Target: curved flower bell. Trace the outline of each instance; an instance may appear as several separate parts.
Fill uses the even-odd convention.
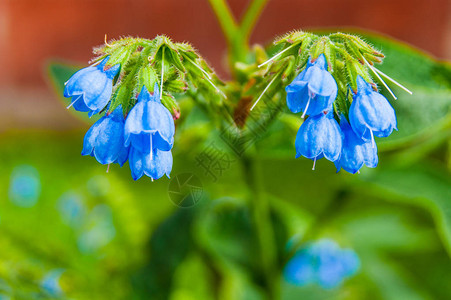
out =
[[[127,161],[129,149],[124,146],[124,124],[125,122],[121,106],[119,106],[110,114],[104,116],[95,123],[93,125],[88,131],[85,136],[83,146],[82,155],[90,155],[96,158],[97,161],[102,164],[109,164],[117,162],[122,166]]]
[[[371,168],[375,168],[378,163],[377,147],[376,146],[374,140],[368,141],[363,140],[357,136],[344,116],[342,115],[340,119],[340,126],[343,136],[342,150],[340,158],[335,164],[337,168],[337,173],[342,168],[348,172],[354,174],[359,171],[359,170],[364,164]]]
[[[294,113],[303,112],[302,117],[309,115],[311,116],[320,114],[323,110],[332,110],[332,105],[337,95],[337,85],[332,75],[327,71],[328,67],[326,59],[324,54],[322,54],[313,62],[309,61],[306,68],[286,87],[287,97],[287,107]]]
[[[173,160],[171,151],[162,151],[156,148],[153,149],[152,152],[146,153],[141,153],[137,148],[132,147],[130,151],[129,163],[133,179],[137,180],[143,176],[144,174],[150,177],[152,180],[161,178],[165,173],[168,178],[172,169]]]
[[[172,150],[175,128],[173,117],[167,108],[161,104],[160,99],[159,89],[156,83],[152,97],[146,87],[143,87],[138,97],[136,105],[132,108],[126,120],[124,130],[126,146],[132,145],[136,149],[143,153],[150,153],[154,148],[165,151]]]
[[[349,112],[350,123],[356,135],[366,141],[372,141],[373,137],[388,137],[394,129],[397,130],[397,124],[395,112],[393,108],[385,97],[379,93],[374,91],[371,85],[367,82],[359,75],[357,78],[357,91],[352,102]]]
[[[297,134],[295,143],[296,153],[297,151],[296,158],[302,155],[307,158],[314,160],[313,170],[315,167],[316,160],[324,157],[333,162],[337,161],[339,159],[342,148],[342,138],[340,129],[338,124],[334,118],[332,113],[326,111],[318,115],[307,118],[300,127]]]
[[[68,107],[69,109],[72,105],[77,111],[85,112],[89,112],[90,117],[91,116],[101,111],[108,103],[112,93],[113,80],[120,68],[120,64],[117,64],[106,70],[105,67],[109,57],[105,57],[97,66],[90,66],[82,69],[75,73],[65,84],[64,97],[72,97],[71,103]]]

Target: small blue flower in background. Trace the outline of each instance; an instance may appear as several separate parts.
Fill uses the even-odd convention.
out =
[[[174,121],[172,116],[168,109],[161,104],[158,86],[156,83],[152,97],[144,85],[139,96],[137,104],[132,108],[126,120],[124,129],[125,135],[125,146],[131,146],[129,161],[132,176],[134,180],[141,178],[143,174],[147,175],[153,179],[160,179],[165,173],[168,177],[172,168],[172,155],[171,150],[173,145],[175,129]]]
[[[105,66],[109,58],[110,57],[106,57],[96,66],[90,66],[82,69],[75,73],[65,84],[64,97],[72,97],[71,104],[68,108],[72,105],[77,111],[86,112],[90,112],[90,116],[99,112],[107,105],[112,93],[113,79],[117,74],[120,68],[120,64],[113,66],[105,71]]]
[[[82,155],[90,155],[96,158],[97,161],[102,164],[109,164],[117,162],[122,166],[128,158],[129,148],[124,146],[124,126],[125,122],[121,106],[119,106],[110,114],[104,116],[95,123],[88,131],[85,136],[83,146]]]
[[[342,168],[348,172],[354,174],[359,171],[359,170],[364,164],[371,168],[375,168],[377,166],[378,162],[377,148],[374,141],[365,141],[358,137],[352,129],[345,116],[340,116],[340,127],[343,134],[343,142],[341,155],[339,160],[335,162],[337,169],[337,173]]]
[[[374,91],[371,85],[367,82],[359,75],[357,78],[357,92],[354,97],[349,112],[349,117],[350,123],[356,135],[366,141],[372,141],[374,136],[379,137],[388,137],[394,129],[397,130],[397,124],[395,111],[386,98],[379,93]]]
[[[339,159],[342,148],[342,135],[338,124],[334,118],[332,112],[325,112],[318,115],[308,117],[300,127],[297,134],[295,143],[296,153],[296,159],[301,155],[307,158],[314,160],[313,170],[315,167],[316,160],[317,160],[323,157],[333,162],[337,161]]]
[[[355,275],[360,267],[360,261],[355,252],[349,249],[342,249],[332,240],[324,239],[307,245],[296,253],[286,265],[284,271],[284,277],[287,282],[300,286],[315,283],[326,289],[334,288],[341,285],[345,278]]]
[[[116,234],[116,231],[113,222],[113,214],[110,207],[106,205],[102,204],[94,207],[90,213],[88,222],[85,229],[78,238],[77,242],[79,250],[83,253],[92,253],[96,251],[105,246],[112,241]]]
[[[60,212],[62,220],[68,225],[74,228],[78,228],[83,222],[85,216],[87,212],[87,209],[84,203],[82,196],[74,192],[67,192],[60,197],[58,201],[58,208]]]
[[[40,195],[41,189],[41,185],[39,173],[37,169],[32,166],[28,165],[23,165],[15,167],[12,173],[10,182],[9,193],[9,197],[12,202],[18,206],[25,207],[30,207],[36,204]]]
[[[314,116],[319,114],[326,110],[328,111],[332,109],[332,105],[337,95],[337,85],[333,77],[328,71],[328,65],[324,54],[321,54],[313,63],[310,59],[306,68],[295,78],[291,84],[286,87],[287,97],[287,107],[294,113],[303,112],[302,118],[306,115]]]
[[[47,293],[48,294],[54,297],[62,296],[63,292],[63,291],[60,285],[60,279],[65,270],[61,269],[56,269],[48,272],[46,274],[42,280],[40,284],[41,289]]]

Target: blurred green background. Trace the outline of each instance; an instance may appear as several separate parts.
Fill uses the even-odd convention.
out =
[[[21,129],[5,126],[0,135],[0,299],[267,299],[268,289],[276,289],[283,299],[451,299],[451,293],[451,101],[451,66],[405,44],[377,35],[359,32],[387,57],[380,69],[412,90],[413,97],[394,87],[399,99],[391,102],[396,110],[400,129],[389,138],[378,141],[380,165],[375,169],[364,168],[359,175],[337,173],[332,163],[320,159],[314,172],[308,159],[294,159],[294,137],[302,121],[297,115],[284,113],[240,156],[226,145],[211,119],[188,98],[179,98],[183,114],[177,125],[172,179],[164,178],[154,182],[146,177],[134,183],[127,164],[122,168],[112,165],[108,172],[92,158],[80,156],[83,137],[93,120],[62,109],[66,102],[48,101],[54,109],[55,120],[73,119],[71,124],[49,120],[52,129],[33,128]],[[318,240],[325,237],[335,240],[340,246],[353,249],[362,261],[360,271],[338,288],[325,290],[315,285],[300,287],[287,284],[282,275],[283,268],[292,255],[289,244]],[[52,61],[46,64],[45,75],[56,95],[62,95],[62,85],[77,68]],[[269,215],[269,225],[256,223],[250,206],[260,202]],[[220,158],[207,170],[199,160],[207,151],[217,151]],[[263,260],[268,255],[274,257],[274,266],[269,273]],[[263,247],[258,232],[269,233],[262,238],[270,247]],[[193,185],[179,188],[188,177]],[[249,180],[258,181],[251,190],[248,186]]]

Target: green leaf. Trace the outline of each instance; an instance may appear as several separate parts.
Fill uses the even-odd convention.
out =
[[[196,210],[192,209],[188,210],[178,209],[155,230],[150,241],[150,250],[152,254],[151,258],[143,268],[136,272],[134,284],[136,289],[146,293],[154,299],[167,299],[170,293],[173,277],[179,265],[186,258],[193,246],[192,241],[192,237],[190,233]]]
[[[451,181],[449,176],[446,172],[439,169],[435,169],[424,164],[420,164],[409,168],[389,169],[381,169],[376,172],[370,172],[360,178],[366,182],[370,182],[372,187],[376,188],[372,192],[381,194],[380,189],[385,194],[387,200],[412,204],[422,207],[430,212],[434,219],[439,233],[445,248],[451,258]]]

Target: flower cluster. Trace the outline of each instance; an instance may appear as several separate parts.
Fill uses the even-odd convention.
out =
[[[388,137],[396,127],[397,122],[394,110],[386,98],[373,89],[373,85],[365,80],[361,75],[357,75],[355,84],[356,88],[353,92],[352,102],[349,111],[341,111],[334,105],[336,101],[338,88],[335,79],[328,70],[328,65],[325,55],[321,54],[315,59],[310,58],[304,70],[286,87],[288,108],[294,113],[302,112],[302,117],[309,115],[299,129],[295,140],[296,158],[302,156],[314,160],[314,170],[316,161],[323,157],[335,163],[338,172],[341,168],[351,173],[357,173],[363,164],[373,168],[377,166],[378,161],[377,150],[374,137]]]
[[[310,284],[315,283],[326,289],[334,288],[338,286],[343,282],[345,278],[350,277],[357,273],[360,266],[360,262],[356,253],[349,249],[342,249],[332,240],[324,239],[307,245],[296,253],[290,260],[285,267],[284,272],[285,279],[290,283],[300,286],[304,286]]]
[[[118,105],[112,112],[107,112],[87,132],[84,139],[82,155],[89,155],[95,157],[98,162],[105,165],[117,163],[123,166],[128,159],[132,175],[136,181],[144,174],[153,179],[158,179],[165,174],[169,177],[172,166],[172,156],[171,151],[173,144],[175,128],[173,117],[167,108],[161,104],[158,84],[156,82],[152,96],[144,85],[137,99],[137,103],[131,108],[125,119],[122,105]],[[90,116],[107,109],[113,90],[113,80],[120,70],[120,63],[105,69],[109,57],[105,57],[97,66],[90,66],[75,73],[65,84],[64,97],[72,97],[71,104],[77,111],[88,112]]]

